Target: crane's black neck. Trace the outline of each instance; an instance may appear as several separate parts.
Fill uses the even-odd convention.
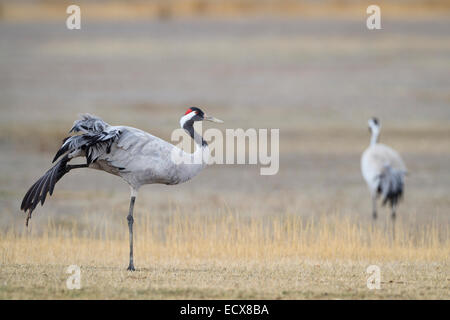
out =
[[[187,131],[187,132],[195,142],[198,145],[202,147],[206,147],[207,146],[207,142],[203,139],[203,137],[194,130],[194,122],[193,120],[189,120],[185,122],[183,126],[183,129]]]

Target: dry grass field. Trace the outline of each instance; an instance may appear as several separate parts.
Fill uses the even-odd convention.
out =
[[[448,229],[441,234],[436,226],[423,228],[418,232],[399,224],[395,241],[390,240],[386,233],[376,228],[360,225],[347,218],[332,217],[303,221],[298,215],[286,215],[264,221],[258,218],[244,219],[228,211],[218,216],[201,217],[182,214],[171,217],[162,228],[156,226],[147,218],[137,220],[136,262],[139,267],[133,274],[124,269],[128,252],[126,233],[118,234],[111,231],[107,223],[79,232],[76,225],[61,227],[50,221],[43,234],[14,235],[13,231],[2,235],[0,245],[2,265],[0,299],[54,298],[112,299],[201,299],[206,298],[243,299],[355,298],[449,299],[449,292]],[[66,289],[67,267],[73,264],[81,267],[81,290]],[[381,271],[381,289],[369,290],[366,284],[369,276],[365,269],[370,265],[378,265]]]
[[[0,21],[0,299],[159,299],[211,298],[261,299],[450,299],[450,93],[450,21],[443,10],[435,17],[383,19],[381,31],[368,31],[365,27],[365,12],[352,18],[294,17],[211,18],[155,20],[84,21],[80,31],[67,31],[63,21]],[[109,123],[135,126],[168,140],[187,106],[196,105],[226,122],[218,128],[280,128],[280,172],[273,176],[260,176],[258,165],[211,165],[189,183],[176,186],[154,185],[141,188],[135,207],[135,273],[127,273],[129,188],[117,177],[87,170],[74,171],[62,179],[45,205],[36,209],[28,231],[24,226],[25,214],[19,211],[21,199],[29,186],[51,166],[51,159],[79,113],[88,112],[101,116]],[[400,151],[408,168],[405,197],[399,208],[395,241],[391,237],[388,209],[380,209],[379,220],[372,224],[369,194],[360,172],[359,158],[368,144],[367,119],[376,114],[382,121],[381,141]],[[81,290],[66,289],[67,267],[74,264],[81,267]],[[381,267],[381,290],[369,290],[366,285],[368,265]]]

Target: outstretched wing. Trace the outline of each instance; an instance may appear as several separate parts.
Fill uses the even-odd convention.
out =
[[[36,182],[32,186],[25,195],[21,205],[21,209],[29,212],[26,221],[27,226],[33,211],[39,203],[44,204],[47,194],[52,195],[55,185],[59,179],[72,169],[77,168],[86,167],[91,163],[96,161],[98,157],[110,152],[113,142],[120,136],[121,132],[120,128],[111,126],[99,118],[85,113],[79,120],[75,121],[73,126],[69,133],[73,132],[81,134],[68,137],[64,140],[53,161],[54,163],[59,157],[64,156]],[[84,154],[87,159],[87,164],[77,165],[69,165],[68,163],[72,157],[83,156]]]
[[[84,151],[87,160],[87,164],[94,162],[103,154],[110,154],[111,146],[121,134],[121,130],[119,128],[111,126],[99,118],[85,113],[79,120],[75,121],[73,126],[69,133],[74,132],[81,132],[81,134],[68,137],[63,140],[63,144],[54,157],[53,162],[55,162],[58,158],[64,154],[80,150]]]
[[[69,156],[66,155],[54,166],[50,169],[37,181],[33,184],[25,195],[22,201],[21,206],[21,210],[28,211],[28,215],[26,220],[26,224],[28,227],[28,222],[31,217],[32,213],[40,201],[42,206],[45,201],[46,197],[48,193],[52,195],[55,185],[59,180],[63,176],[72,168],[66,164],[70,161]]]

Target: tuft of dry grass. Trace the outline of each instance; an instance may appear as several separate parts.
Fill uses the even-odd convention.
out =
[[[113,231],[106,222],[101,228],[80,231],[75,223],[58,227],[50,220],[41,235],[34,231],[20,235],[12,230],[0,235],[0,298],[331,298],[450,298],[448,288],[449,263],[448,258],[450,243],[447,230],[431,224],[417,232],[400,221],[396,227],[396,239],[392,240],[389,230],[366,224],[360,224],[338,215],[306,220],[296,215],[285,215],[273,218],[243,217],[231,212],[217,216],[184,216],[175,214],[162,223],[156,223],[145,217],[136,224],[135,259],[138,271],[132,274],[125,271],[128,254],[127,228],[120,232]],[[73,292],[65,288],[65,269],[72,264],[81,266],[84,286],[81,291]],[[366,287],[366,267],[373,264],[381,267],[384,289],[373,292]]]

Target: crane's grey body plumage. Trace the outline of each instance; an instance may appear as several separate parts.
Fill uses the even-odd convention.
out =
[[[82,115],[80,119],[75,121],[73,126],[69,133],[76,133],[63,140],[63,144],[54,157],[53,162],[57,161],[55,165],[44,174],[28,191],[22,201],[21,209],[28,213],[26,222],[27,226],[33,211],[39,202],[43,205],[48,194],[52,195],[56,183],[69,171],[76,168],[88,168],[101,170],[120,177],[129,184],[131,191],[130,211],[127,218],[130,230],[130,261],[129,270],[134,270],[132,255],[132,238],[133,212],[134,202],[138,191],[141,186],[147,184],[162,184],[173,185],[185,182],[197,175],[207,164],[209,153],[208,144],[202,139],[198,139],[193,128],[194,121],[207,120],[217,122],[222,122],[212,117],[206,117],[200,109],[194,108],[188,110],[179,124],[189,133],[196,143],[197,149],[194,154],[190,154],[165,141],[142,130],[126,126],[111,126],[98,117],[87,114]],[[79,157],[86,157],[86,164],[76,165],[68,165],[69,161]],[[173,161],[173,154],[178,154],[182,156],[184,161],[179,162]],[[194,161],[194,155],[201,155],[201,162]]]
[[[172,156],[175,146],[161,139],[141,130],[131,127],[121,126],[110,128],[121,132],[116,141],[112,144],[109,152],[96,153],[96,162],[90,165],[90,168],[102,170],[121,177],[132,187],[137,190],[143,185],[157,183],[171,185],[182,183],[192,178],[204,168],[205,164],[188,164],[184,163],[178,164],[172,161]]]
[[[393,221],[395,220],[397,206],[404,193],[404,178],[407,171],[406,167],[399,153],[390,147],[378,142],[380,127],[379,121],[375,118],[369,120],[369,127],[372,133],[370,146],[363,152],[361,159],[361,171],[371,193],[372,199],[372,214],[374,219],[377,219],[376,199],[381,196],[383,205],[388,203],[391,207],[392,212],[391,216]]]
[[[366,181],[370,191],[373,195],[377,196],[381,195],[383,204],[389,203],[391,204],[397,204],[401,197],[402,197],[404,185],[404,176],[406,172],[406,168],[399,154],[394,150],[386,145],[377,143],[377,144],[369,146],[362,155],[361,164],[362,174]]]

